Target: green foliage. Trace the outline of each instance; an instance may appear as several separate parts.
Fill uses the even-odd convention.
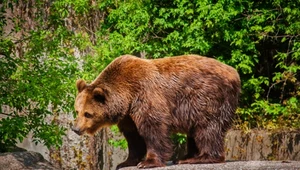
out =
[[[240,74],[242,82],[242,88],[241,105],[237,112],[239,119],[236,128],[243,128],[245,123],[249,128],[299,128],[300,86],[299,82],[300,64],[299,51],[300,13],[298,1],[266,1],[262,2],[250,1],[230,1],[226,0],[216,1],[179,1],[100,1],[99,8],[104,11],[107,16],[101,24],[101,29],[96,33],[102,41],[97,45],[98,51],[104,52],[100,56],[114,57],[126,53],[137,54],[141,52],[146,53],[148,58],[152,58],[193,53],[213,57],[236,68]]]
[[[17,139],[21,140],[29,131],[33,131],[37,141],[42,140],[47,146],[54,145],[59,145],[63,129],[56,125],[56,120],[45,123],[47,116],[72,111],[75,91],[74,84],[76,79],[80,77],[91,81],[116,57],[123,54],[132,54],[150,58],[155,58],[185,54],[199,54],[215,58],[234,67],[239,71],[242,82],[242,93],[240,101],[240,107],[237,112],[238,118],[236,128],[265,128],[269,129],[286,128],[300,129],[300,85],[299,80],[300,64],[300,16],[299,1],[269,0],[260,2],[251,0],[245,1],[231,0],[209,1],[192,1],[182,0],[168,1],[164,0],[158,1],[136,1],[104,0],[100,1],[70,0],[55,0],[49,4],[39,0],[32,6],[37,9],[42,9],[46,6],[48,10],[38,10],[31,18],[37,23],[33,29],[28,29],[24,23],[27,19],[16,17],[11,20],[14,26],[9,34],[3,31],[8,22],[4,14],[8,10],[20,5],[19,1],[4,0],[0,10],[0,69],[1,76],[0,87],[0,105],[12,108],[11,116],[0,120],[0,146],[15,144]],[[23,38],[18,40],[12,38],[15,33],[22,33]],[[112,144],[125,146],[124,142],[111,142]],[[184,142],[184,137],[178,136],[178,142]],[[16,124],[14,128],[7,128],[10,123]],[[75,51],[79,52],[81,57],[75,57]]]
[[[123,138],[121,139],[110,139],[109,138],[108,143],[111,145],[115,147],[119,147],[124,150],[128,147],[127,141]],[[120,135],[120,133],[118,127],[115,125],[114,124],[111,128],[111,130],[114,136],[115,135]]]
[[[177,133],[177,134],[171,136],[171,138],[174,142],[175,144],[180,145],[185,144],[187,139],[185,138],[188,137],[184,134]]]
[[[74,56],[70,51],[73,47],[69,43],[75,39],[74,33],[70,31],[62,24],[57,24],[61,20],[59,17],[55,18],[56,14],[50,13],[51,22],[47,23],[47,26],[43,25],[45,13],[40,13],[36,12],[35,21],[37,24],[36,29],[29,31],[26,27],[25,22],[21,16],[14,16],[13,20],[20,24],[15,24],[13,29],[6,28],[7,32],[1,31],[0,64],[1,69],[0,86],[0,114],[6,118],[0,119],[0,152],[8,151],[19,141],[23,140],[29,132],[33,132],[33,139],[35,143],[42,142],[48,147],[53,146],[58,147],[63,143],[61,138],[64,134],[65,128],[59,126],[56,117],[61,113],[67,113],[73,110],[73,103],[75,90],[74,83],[77,77],[78,65]],[[11,21],[10,18],[2,18],[0,26],[3,31],[7,23]],[[4,16],[4,9],[9,10],[7,7],[13,2],[5,1],[1,11],[0,16]],[[16,34],[21,34],[24,31],[22,39],[16,40],[11,37]],[[41,2],[37,1],[35,8],[41,7]],[[1,110],[6,107],[9,111]],[[9,9],[14,10],[13,6]]]

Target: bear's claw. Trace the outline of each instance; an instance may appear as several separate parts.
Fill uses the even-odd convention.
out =
[[[165,166],[164,164],[157,160],[146,160],[141,162],[136,166],[140,169],[144,169],[148,168],[161,167]]]

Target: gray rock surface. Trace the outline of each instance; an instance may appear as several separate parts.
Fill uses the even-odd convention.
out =
[[[45,160],[41,154],[34,152],[9,152],[7,153],[0,153],[0,170],[25,170],[23,169],[30,170],[46,170],[44,169],[51,170],[57,170],[59,169],[55,167]]]
[[[215,164],[195,164],[175,165],[169,165],[165,167],[159,168],[153,168],[151,169],[160,170],[280,170],[300,170],[300,161],[234,161],[230,162]],[[138,168],[134,167],[129,167],[125,168],[120,169],[122,170],[138,170]]]
[[[50,158],[49,151],[47,147],[41,143],[37,143],[36,145],[33,139],[33,133],[31,132],[25,137],[27,138],[24,138],[22,142],[17,143],[17,147],[25,149],[27,151],[31,151],[40,153],[43,157],[44,158],[48,161],[50,160]]]
[[[286,131],[272,132],[261,130],[252,130],[247,133],[239,130],[230,130],[227,134],[225,140],[225,148],[226,152],[225,158],[228,160],[241,160],[245,161],[256,160],[289,160],[300,161],[300,131]]]

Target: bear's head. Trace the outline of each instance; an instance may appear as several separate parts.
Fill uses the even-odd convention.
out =
[[[121,119],[123,114],[123,108],[118,107],[124,105],[124,104],[120,98],[110,94],[109,90],[103,85],[99,84],[95,85],[93,84],[88,84],[83,80],[78,80],[76,84],[78,92],[75,102],[75,108],[77,115],[74,125],[73,124],[72,130],[80,136],[86,132],[91,135],[95,133],[99,129],[102,127],[109,126],[117,123]]]

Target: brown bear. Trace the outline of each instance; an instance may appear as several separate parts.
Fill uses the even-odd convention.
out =
[[[165,162],[169,159],[172,154],[172,143],[170,137],[172,133],[183,133],[187,135],[187,154],[183,159],[177,162],[181,164],[219,163],[225,161],[224,152],[224,137],[226,132],[232,123],[238,103],[241,85],[239,75],[235,69],[214,59],[195,55],[187,55],[157,59],[143,59],[129,55],[125,55],[117,58],[103,70],[99,76],[90,84],[86,84],[84,80],[78,80],[77,83],[78,94],[75,102],[75,108],[78,115],[75,123],[72,128],[79,136],[85,132],[89,134],[94,134],[99,128],[116,124],[125,137],[128,143],[129,154],[126,161],[118,165],[118,169],[123,167],[132,166],[138,166],[138,168],[148,168],[165,166]]]

